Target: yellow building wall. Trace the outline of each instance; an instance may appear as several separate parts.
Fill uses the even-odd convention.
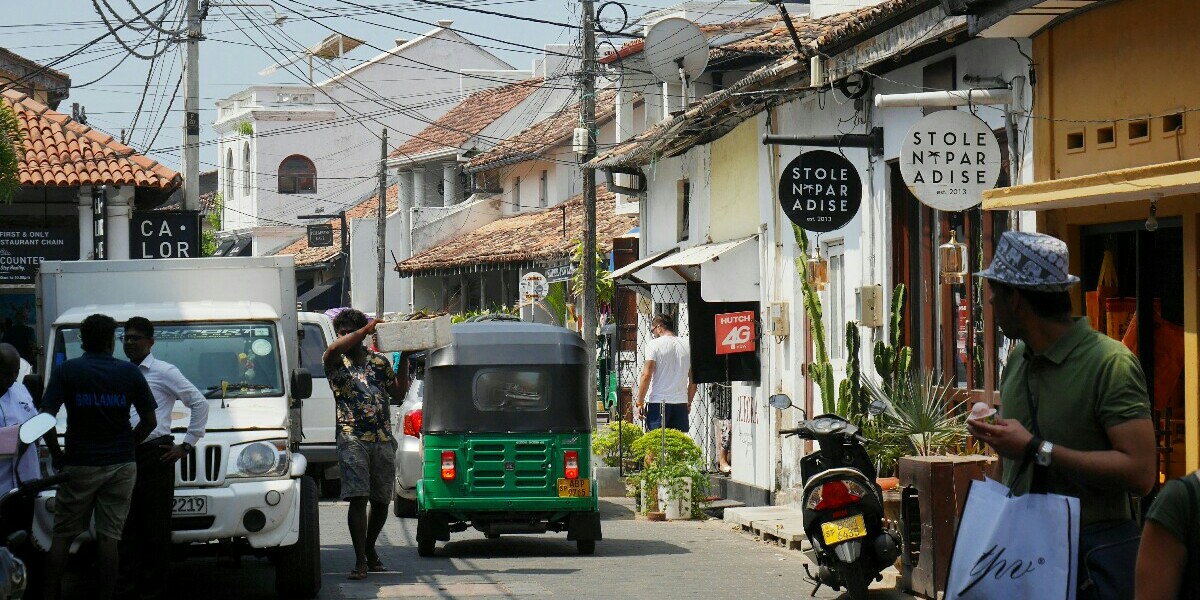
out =
[[[1200,157],[1200,70],[1194,62],[1200,54],[1200,13],[1194,0],[1125,0],[1085,12],[1037,36],[1033,41],[1033,56],[1037,71],[1033,115],[1035,180],[1042,181]],[[1194,276],[1184,276],[1184,317],[1186,470],[1200,469],[1200,281]],[[1144,221],[1149,209],[1150,189],[1146,201],[1113,203],[1038,213],[1037,228],[1067,241],[1072,251],[1072,272],[1079,272],[1081,261],[1079,254],[1081,227],[1094,224]],[[1158,204],[1158,217],[1183,217],[1184,248],[1181,262],[1184,275],[1200,272],[1200,195],[1165,196]],[[1130,123],[1145,120],[1148,139],[1132,139]],[[1182,132],[1170,132],[1164,115],[1181,115]],[[1111,142],[1099,137],[1106,128],[1112,128]],[[1074,292],[1077,309],[1081,308],[1081,289]]]
[[[1035,178],[1040,181],[1200,157],[1200,82],[1200,67],[1195,63],[1200,54],[1200,13],[1196,0],[1125,0],[1082,13],[1034,38],[1034,58],[1038,79],[1035,89]],[[1131,139],[1130,122],[1115,119],[1147,120],[1148,140]],[[1165,132],[1163,115],[1181,114],[1184,128],[1181,135]],[[1068,149],[1069,136],[1082,136],[1083,149]],[[1106,143],[1099,137],[1107,127],[1112,129],[1113,141]]]
[[[713,143],[711,153],[710,207],[709,233],[712,243],[746,237],[757,232],[759,181],[759,135],[757,119],[750,119]]]

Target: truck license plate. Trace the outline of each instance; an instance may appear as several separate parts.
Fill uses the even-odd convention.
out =
[[[824,542],[829,545],[867,536],[864,519],[862,515],[855,515],[840,520],[824,523],[821,525]]]
[[[559,497],[590,497],[590,483],[589,479],[573,479],[559,478],[557,485],[558,493]]]
[[[207,497],[203,496],[182,496],[173,498],[172,516],[206,515],[208,511]]]

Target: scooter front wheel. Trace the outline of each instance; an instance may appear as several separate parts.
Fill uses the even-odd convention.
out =
[[[849,563],[843,563],[839,571],[844,586],[851,600],[866,600],[868,597],[868,588],[870,581],[868,576],[861,562],[856,561]]]

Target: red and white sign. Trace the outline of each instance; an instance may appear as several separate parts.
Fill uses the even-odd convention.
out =
[[[744,312],[728,313],[715,315],[716,355],[746,352],[753,352],[756,348],[756,327],[754,311],[742,311]]]

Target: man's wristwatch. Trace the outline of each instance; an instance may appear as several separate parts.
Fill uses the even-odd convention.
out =
[[[1051,465],[1051,460],[1053,445],[1050,441],[1043,440],[1036,450],[1035,459],[1038,465],[1045,467]]]
[[[180,445],[184,450],[184,451],[189,453],[193,451],[195,447],[191,444],[185,441],[180,444]]]

